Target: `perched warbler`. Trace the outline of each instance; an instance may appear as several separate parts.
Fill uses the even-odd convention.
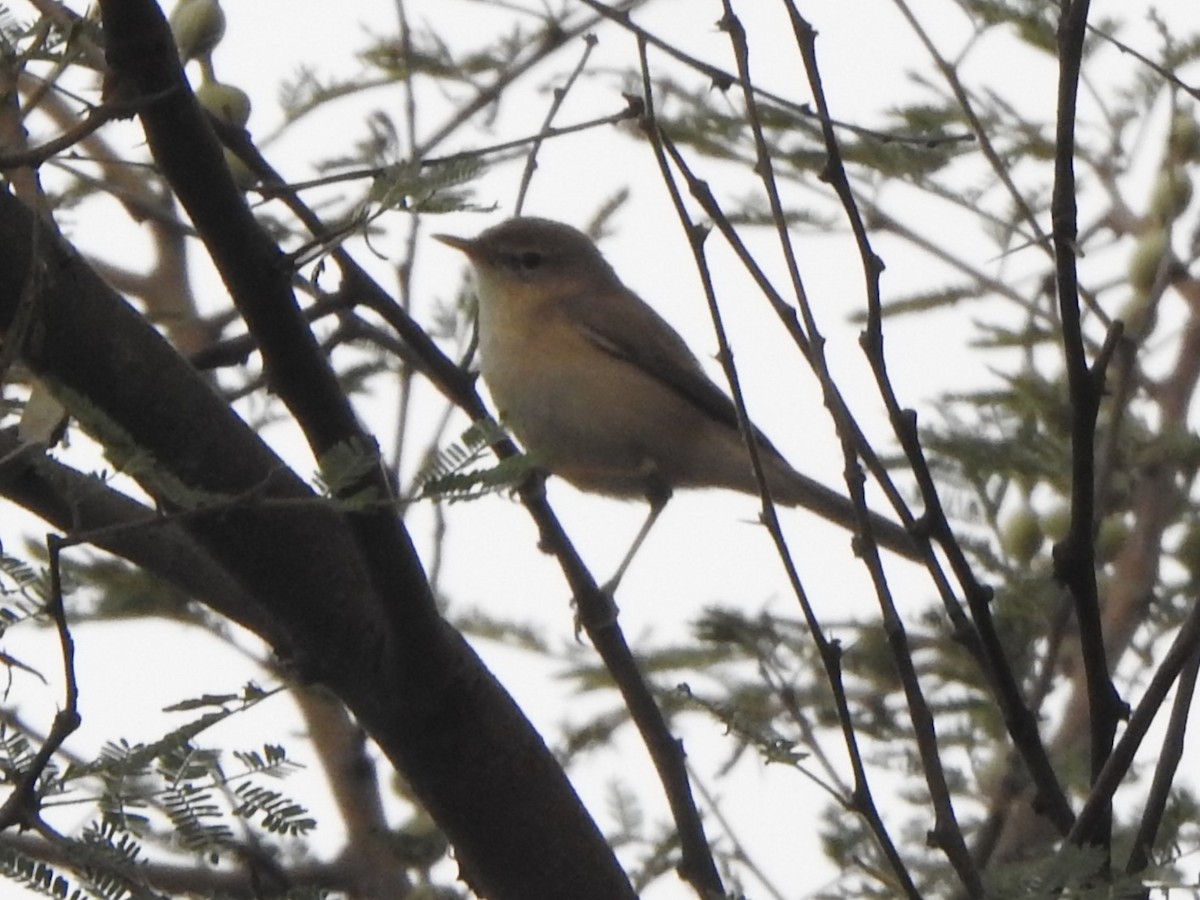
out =
[[[539,465],[583,490],[624,498],[645,498],[652,510],[610,586],[614,586],[675,488],[719,488],[757,494],[758,488],[732,400],[711,381],[678,332],[624,284],[587,235],[570,226],[541,218],[517,216],[470,239],[438,234],[435,238],[464,253],[474,268],[477,295],[480,369],[501,418]],[[770,494],[777,504],[803,507],[852,531],[858,528],[857,512],[849,498],[794,470],[756,427],[753,434]],[[878,544],[907,557],[919,558],[918,546],[900,524],[871,513],[871,527]]]

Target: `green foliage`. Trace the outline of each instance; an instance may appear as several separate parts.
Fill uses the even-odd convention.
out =
[[[233,752],[238,770],[230,772],[220,763],[224,752],[196,744],[195,739],[212,727],[249,710],[274,693],[249,684],[239,693],[191,698],[171,707],[178,711],[207,710],[150,744],[131,744],[121,739],[108,743],[94,760],[71,763],[63,772],[51,764],[39,782],[39,795],[46,808],[65,803],[93,803],[98,815],[76,837],[61,838],[68,863],[58,866],[91,892],[77,895],[111,898],[159,897],[144,883],[141,866],[164,853],[193,855],[215,865],[223,855],[243,853],[246,827],[257,820],[256,841],[262,842],[268,834],[291,840],[309,834],[317,825],[302,805],[282,793],[260,785],[260,779],[280,780],[300,768],[280,745],[268,744],[259,749]],[[67,877],[11,851],[0,864],[8,878],[43,888],[51,896],[66,897]],[[26,736],[0,726],[0,769],[15,773],[27,770],[35,755]]]
[[[1021,39],[1029,45],[1053,55],[1057,48],[1057,22],[1050,8],[1037,0],[975,0],[967,7],[985,26],[1012,25]]]
[[[888,298],[883,312],[888,316],[899,316],[911,313],[922,313],[955,306],[962,302],[977,299],[983,294],[979,286],[966,284],[958,286],[945,286],[906,296]],[[857,322],[865,322],[865,313],[856,313],[853,318]]]
[[[551,651],[550,643],[541,630],[530,624],[500,617],[482,609],[476,609],[456,614],[454,621],[455,627],[471,635],[533,652],[542,655],[548,655]]]
[[[64,578],[69,584],[88,585],[87,596],[72,597],[72,612],[76,620],[92,617],[103,620],[157,616],[193,621],[204,621],[204,611],[185,594],[165,580],[115,557],[76,553],[60,561]]]
[[[1031,113],[1007,91],[1008,67],[1057,55],[1059,7],[1044,0],[971,0],[956,3],[975,31],[956,52],[944,55],[949,71],[913,71],[905,86],[915,93],[868,113],[869,121],[836,120],[849,183],[872,239],[907,242],[943,267],[902,294],[883,283],[887,325],[944,328],[947,340],[970,346],[995,376],[988,386],[956,387],[922,418],[921,441],[972,571],[991,592],[986,608],[1023,697],[1049,739],[1061,699],[1050,695],[1079,669],[1077,641],[1053,550],[1068,532],[1077,418],[1062,361],[1053,260],[1035,230],[1048,222],[1057,127],[1044,106]],[[842,869],[828,896],[895,897],[905,893],[860,813],[865,786],[849,781],[843,732],[851,730],[866,762],[900,785],[884,792],[887,820],[920,887],[927,896],[961,892],[943,857],[925,845],[931,806],[897,654],[912,665],[933,717],[951,799],[970,839],[978,834],[1000,789],[1021,780],[989,674],[931,586],[902,610],[905,634],[884,629],[877,614],[824,621],[840,683],[825,676],[826,662],[799,615],[752,615],[735,606],[706,611],[686,639],[655,648],[639,641],[639,661],[666,715],[723,734],[728,757],[718,777],[740,761],[773,763],[826,789],[829,806],[820,812],[825,853]],[[1127,196],[1131,172],[1161,155],[1186,176],[1194,155],[1148,139],[1159,108],[1191,116],[1172,72],[1200,58],[1200,36],[1179,34],[1151,13],[1159,46],[1134,48],[1154,65],[1134,61],[1112,87],[1088,76],[1088,103],[1080,115],[1076,164],[1081,205],[1091,216],[1077,238],[1089,293],[1082,339],[1090,362],[1104,345],[1112,319],[1123,317],[1138,340],[1121,344],[1111,360],[1097,443],[1097,579],[1107,604],[1132,578],[1121,551],[1142,551],[1152,576],[1138,588],[1139,614],[1112,665],[1122,676],[1118,691],[1135,693],[1161,658],[1163,644],[1191,611],[1200,584],[1200,519],[1192,501],[1200,441],[1167,400],[1186,408],[1194,383],[1173,382],[1149,364],[1154,349],[1175,338],[1179,328],[1180,306],[1194,307],[1194,284],[1185,305],[1170,289],[1191,278],[1195,254],[1177,259],[1165,252],[1186,243],[1147,231],[1137,212],[1154,205]],[[240,714],[269,695],[253,686],[231,694],[206,694],[172,706],[190,720],[147,745],[114,739],[92,758],[47,766],[37,784],[39,802],[93,804],[95,816],[79,835],[64,839],[65,864],[55,866],[0,849],[0,868],[13,881],[49,896],[157,896],[139,878],[148,860],[198,860],[203,866],[235,857],[250,843],[304,857],[296,845],[317,823],[297,801],[276,788],[298,768],[276,743],[235,751],[201,743],[205,731]],[[364,247],[395,267],[407,311],[414,258],[390,250],[394,224],[412,214],[480,208],[471,204],[478,181],[501,156],[469,153],[435,156],[453,128],[424,144],[413,119],[381,109],[358,116],[323,160],[311,159],[324,188],[354,178],[322,229],[290,220],[273,201],[293,197],[265,193],[260,213],[296,260],[319,259],[299,285],[318,301],[339,300],[326,344],[345,390],[361,398],[400,370],[405,380],[411,349],[368,311],[349,278],[333,290],[335,251]],[[702,165],[731,222],[745,230],[776,225],[845,238],[848,218],[828,184],[830,158],[814,108],[760,92],[758,112],[781,191],[782,215],[770,208],[757,178],[762,172],[742,92],[722,78],[674,69],[656,78],[656,119],[679,147]],[[368,90],[410,89],[462,98],[462,118],[486,116],[485,126],[453,147],[479,146],[514,103],[507,88],[561,44],[570,12],[540,9],[490,31],[476,46],[450,46],[447,37],[415,25],[402,37],[373,37],[353,77],[328,77],[309,65],[299,69],[281,94],[287,126]],[[569,763],[621,739],[631,720],[614,693],[612,674],[589,655],[562,649],[535,629],[487,613],[457,619],[475,634],[566,664],[565,676],[596,710],[563,728],[559,753]],[[1140,895],[1139,878],[1108,877],[1096,852],[1037,844],[1020,862],[989,867],[988,897]],[[520,455],[490,466],[484,456],[504,433],[493,422],[478,422],[458,442],[432,453],[413,495],[455,501],[511,489],[529,478],[538,461]],[[85,616],[166,615],[212,625],[178,591],[122,564],[73,558],[63,569],[68,580],[88,587],[87,597],[73,598],[74,625]],[[197,491],[170,475],[88,398],[65,393],[63,401],[122,470],[177,510],[188,511],[243,501]],[[657,820],[642,797],[619,782],[609,797],[610,835],[639,891],[678,865],[675,829]],[[385,500],[362,486],[379,465],[374,445],[340,444],[324,455],[314,482],[344,509],[364,509]],[[83,37],[98,38],[93,22],[22,30],[0,6],[0,36],[57,67],[45,84],[72,66]],[[0,555],[0,631],[33,620],[42,610],[43,578],[27,562]],[[431,882],[429,873],[448,853],[446,838],[419,809],[389,838],[400,865]],[[1195,798],[1182,791],[1173,796],[1160,829],[1154,877],[1197,846]],[[60,178],[51,187],[47,208],[61,211],[110,189],[142,217],[132,179]],[[0,724],[0,768],[11,777],[29,770],[38,744],[17,724]],[[993,245],[993,253],[955,250],[936,204],[973,217],[978,234]],[[413,312],[435,337],[465,341],[470,302],[430,314]],[[1052,762],[1075,802],[1087,788],[1086,754],[1078,748],[1054,749]],[[1122,22],[1092,21],[1087,58],[1115,52],[1105,35],[1122,36]],[[245,397],[263,385],[260,373],[222,371],[219,382]],[[735,841],[716,840],[718,856],[735,873],[753,871]],[[990,82],[975,63],[990,45],[1000,45],[1003,64]],[[1195,229],[1177,193],[1159,217]],[[153,180],[141,204],[157,211],[165,193]],[[1024,518],[1023,540],[1003,542],[1003,526]],[[414,899],[454,895],[431,884],[416,885]],[[1131,244],[1156,250],[1130,273]],[[1119,817],[1114,847],[1120,851],[1133,826]],[[1177,331],[1167,338],[1153,316],[1160,310]],[[283,416],[268,400],[257,426]],[[971,315],[969,337],[950,329]],[[285,894],[308,897],[322,892],[299,886]]]
[[[421,873],[423,877],[428,878],[431,869],[445,858],[450,849],[449,843],[445,835],[425,812],[419,810],[405,822],[391,837],[390,843],[393,851],[408,869]]]
[[[138,876],[142,847],[138,840],[120,824],[104,816],[84,827],[78,847],[80,861],[84,863],[80,877],[100,896],[119,898],[132,897],[147,898],[164,896],[151,890]]]
[[[475,467],[486,454],[494,443],[507,437],[506,432],[492,420],[481,420],[473,423],[460,437],[459,441],[439,450],[425,465],[416,479],[418,497],[458,502],[516,488],[524,482],[536,468],[536,460],[527,455],[517,455],[501,460],[491,467]]]
[[[310,65],[302,65],[291,80],[280,86],[279,97],[280,106],[289,122],[295,122],[307,114],[334,100],[356,93],[361,89],[361,84],[353,80],[324,78]]]
[[[17,45],[27,31],[8,7],[0,4],[0,50],[7,55],[15,53]]]
[[[158,795],[174,829],[175,839],[185,851],[205,855],[213,862],[218,861],[221,851],[232,848],[234,832],[224,821],[221,808],[214,800],[211,783],[222,778],[215,753],[184,745],[160,757],[158,761],[158,774],[165,784]]]
[[[228,504],[234,499],[230,496],[193,487],[162,466],[146,448],[140,446],[131,434],[115,419],[84,395],[66,386],[43,379],[55,398],[103,448],[106,455],[118,471],[140,482],[148,492],[164,503],[188,511]]]
[[[367,199],[382,212],[402,210],[436,213],[472,208],[469,202],[471,191],[463,187],[476,179],[484,169],[481,161],[471,157],[461,157],[429,166],[421,166],[406,162],[393,163],[378,171],[373,180]]]
[[[81,893],[79,889],[72,889],[70,881],[53,867],[40,860],[32,858],[11,847],[0,845],[0,875],[9,880],[37,894],[62,900],[80,900],[93,895]]]
[[[1058,852],[1034,861],[1029,861],[992,868],[988,874],[988,885],[990,893],[1008,900],[1032,900],[1050,895],[1070,897],[1074,900],[1100,900],[1117,896],[1130,896],[1140,893],[1141,881],[1135,877],[1105,877],[1101,871],[1104,864],[1103,848],[1067,846]]]
[[[24,560],[5,553],[0,548],[0,599],[0,637],[10,627],[28,620],[42,611],[46,587],[45,577]]]
[[[0,770],[9,773],[21,772],[27,770],[32,764],[36,751],[31,748],[28,737],[22,733],[11,729],[7,723],[0,723]]]
[[[349,508],[365,508],[375,504],[381,500],[376,489],[370,483],[370,474],[379,468],[380,462],[376,448],[361,445],[355,442],[343,442],[335,445],[325,452],[319,461],[320,471],[313,477],[319,491]]]
[[[237,785],[235,794],[239,804],[234,811],[235,815],[247,818],[251,818],[262,812],[262,825],[268,832],[290,836],[304,835],[316,828],[317,822],[306,814],[307,810],[281,793],[249,784]]]

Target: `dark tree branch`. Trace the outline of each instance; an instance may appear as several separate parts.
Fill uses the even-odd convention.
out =
[[[946,586],[941,589],[944,604],[958,638],[978,661],[992,688],[1013,743],[1030,772],[1038,791],[1037,804],[1064,835],[1075,818],[1039,733],[1036,716],[1025,701],[994,623],[991,609],[992,589],[980,582],[952,532],[925,451],[921,446],[914,411],[902,409],[888,374],[882,323],[882,304],[879,284],[882,262],[873,249],[846,172],[839,142],[832,125],[816,55],[816,31],[789,0],[787,8],[822,123],[827,157],[824,176],[838,194],[859,247],[867,289],[867,325],[861,340],[896,434],[915,475],[925,508],[922,523],[938,540],[963,591],[973,622],[966,621],[959,603]]]
[[[293,414],[318,461],[339,445],[378,458],[378,444],[363,428],[303,316],[292,290],[292,271],[283,254],[251,214],[224,161],[219,141],[184,77],[167,22],[154,0],[104,0],[100,6],[106,37],[106,58],[110,66],[105,83],[106,101],[136,102],[152,155],[198,231],[250,332],[256,336],[270,386]],[[409,604],[431,624],[438,616],[428,593],[407,591],[404,586],[424,579],[419,563],[394,511],[381,508],[347,516],[368,561],[367,574],[381,598],[389,598],[382,611],[389,616]],[[393,495],[382,465],[362,466],[362,475],[345,486],[344,496],[357,496],[368,490],[381,498]]]
[[[764,135],[750,71],[750,53],[744,29],[733,10],[731,0],[724,0],[724,14],[719,25],[730,37],[756,151],[755,170],[763,184],[810,343],[810,362],[819,380],[843,450],[847,485],[860,512],[860,527],[867,540],[860,541],[859,552],[870,573],[880,607],[884,631],[903,688],[924,775],[935,812],[935,823],[928,840],[943,851],[971,897],[983,896],[982,879],[968,851],[954,808],[941,757],[934,720],[917,675],[904,626],[895,604],[872,537],[866,507],[861,468],[855,448],[855,429],[849,425],[842,400],[826,363],[823,338],[811,310],[786,227],[786,219],[775,179],[771,153]],[[851,218],[867,270],[868,291],[878,298],[878,276],[883,262],[870,248],[861,221],[855,214]],[[818,72],[814,52],[807,58],[811,73]],[[812,52],[812,40],[804,42]]]
[[[336,504],[316,497],[157,333],[15,199],[0,192],[0,244],[6,256],[0,270],[0,327],[8,327],[33,265],[44,272],[22,361],[66,400],[75,415],[117,454],[144,461],[137,473],[145,488],[169,506],[184,487],[197,505],[179,518],[190,537],[251,596],[275,625],[267,635],[301,676],[322,682],[339,695],[401,773],[456,847],[463,876],[480,895],[526,899],[530,894],[590,898],[632,897],[626,878],[543,742],[458,634],[438,618],[410,614],[414,608],[434,607],[425,580],[414,577],[398,595],[417,599],[398,612],[393,598],[378,596],[351,526]],[[41,257],[31,258],[31,234],[40,227]],[[252,614],[233,609],[234,617],[249,623]]]
[[[1059,25],[1059,73],[1054,184],[1051,211],[1057,288],[1072,418],[1072,486],[1070,531],[1064,542],[1055,548],[1055,575],[1068,589],[1074,602],[1087,681],[1090,719],[1091,767],[1093,781],[1098,777],[1108,758],[1123,707],[1110,677],[1096,583],[1095,536],[1095,425],[1104,386],[1104,355],[1092,366],[1088,366],[1081,327],[1076,262],[1077,214],[1074,166],[1077,93],[1090,0],[1063,0]],[[1080,842],[1108,848],[1111,834],[1111,811],[1092,820],[1092,827],[1082,832],[1077,821],[1071,835]]]
[[[1173,705],[1144,809],[1125,870],[1128,875],[1142,873],[1150,864],[1150,854],[1156,843],[1169,798],[1175,786],[1175,780],[1185,747],[1185,739],[1200,667],[1200,642],[1193,649],[1180,674]]]
[[[646,41],[639,35],[638,44],[646,109],[644,129],[653,149],[664,183],[667,187],[677,214],[688,238],[702,282],[719,344],[719,354],[731,391],[762,501],[761,519],[772,538],[819,654],[835,704],[837,717],[855,778],[855,786],[852,795],[837,798],[843,806],[864,818],[901,890],[910,898],[918,898],[920,894],[880,814],[872,793],[842,678],[840,644],[827,638],[801,580],[767,489],[755,440],[748,438],[752,431],[731,350],[725,332],[703,249],[703,242],[707,233],[692,221],[670,168],[666,148],[670,146],[656,119],[650,69],[646,54]],[[676,163],[680,162],[677,152],[672,148]]]

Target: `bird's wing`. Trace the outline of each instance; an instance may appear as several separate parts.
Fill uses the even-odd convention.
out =
[[[605,297],[580,291],[565,301],[567,317],[589,341],[607,354],[637,367],[668,387],[713,418],[733,429],[738,430],[736,410],[732,400],[707,376],[698,360],[675,329],[633,293],[622,287],[620,296],[610,292]],[[759,443],[778,456],[778,451],[758,429],[751,426]]]

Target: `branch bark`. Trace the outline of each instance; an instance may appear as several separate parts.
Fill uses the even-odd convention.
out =
[[[0,193],[0,328],[7,329],[33,271],[40,272],[30,327],[18,352],[24,364],[66,399],[74,414],[112,450],[141,460],[136,472],[143,486],[169,510],[189,538],[254,601],[254,607],[229,603],[223,611],[272,642],[302,679],[322,682],[341,698],[400,771],[455,846],[463,877],[479,895],[491,897],[568,896],[582,898],[633,897],[629,882],[541,738],[459,634],[437,616],[420,565],[402,525],[390,550],[407,576],[394,593],[381,594],[346,512],[311,492],[162,337],[104,284],[79,256],[12,196]],[[193,498],[186,509],[179,495]]]

